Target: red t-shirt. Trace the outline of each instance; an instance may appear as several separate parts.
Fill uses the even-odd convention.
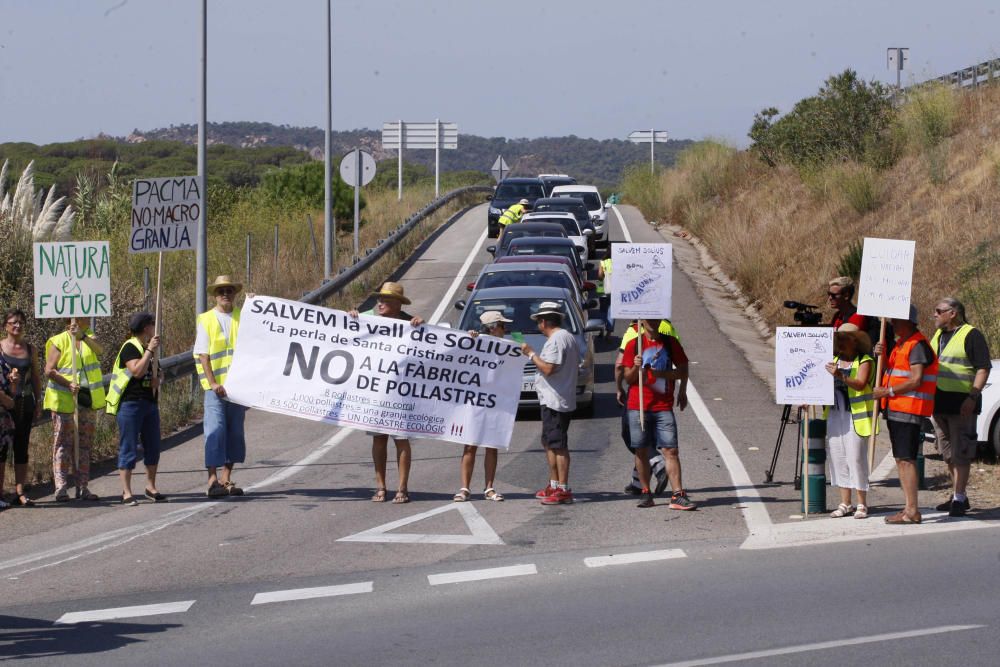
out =
[[[644,334],[642,338],[643,358],[643,365],[659,370],[669,370],[675,367],[688,365],[688,359],[679,341],[673,337],[667,337],[668,347],[665,355],[663,343],[649,338]],[[673,406],[673,389],[674,381],[654,377],[647,369],[643,378],[643,409],[647,411],[671,411]],[[630,340],[624,351],[622,363],[625,368],[633,368],[638,339]],[[627,410],[639,410],[639,386],[635,384],[628,387]]]
[[[855,312],[846,321],[848,323],[856,325],[860,331],[867,332],[867,321],[866,317]],[[846,322],[839,312],[834,314],[831,325],[836,329]]]

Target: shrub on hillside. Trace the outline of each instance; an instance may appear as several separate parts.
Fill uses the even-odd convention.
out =
[[[947,152],[943,143],[946,138],[954,134],[957,128],[959,112],[957,95],[952,89],[941,84],[929,84],[918,88],[909,93],[900,114],[900,123],[909,144],[925,155],[931,181],[936,184],[944,182],[946,175]]]
[[[325,204],[325,165],[321,162],[310,163],[269,171],[261,179],[261,189],[280,201],[284,201],[311,208],[323,209]],[[347,185],[340,177],[338,169],[333,169],[333,216],[339,220],[353,219],[353,188]],[[363,192],[360,198],[359,208],[364,211],[366,203]]]
[[[853,210],[862,215],[875,210],[880,205],[882,197],[882,186],[880,178],[877,172],[869,166],[850,163],[844,163],[831,168],[830,177],[835,188]]]

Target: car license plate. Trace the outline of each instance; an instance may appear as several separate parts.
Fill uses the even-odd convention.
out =
[[[526,380],[522,382],[522,392],[531,392],[535,391],[534,386],[534,382]]]

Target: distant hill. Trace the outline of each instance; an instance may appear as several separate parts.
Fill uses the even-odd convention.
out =
[[[620,181],[623,170],[628,164],[648,162],[648,147],[621,140],[593,140],[574,136],[527,139],[510,139],[462,134],[459,138],[459,149],[441,151],[441,171],[474,170],[488,172],[497,155],[502,154],[515,175],[532,175],[549,172],[570,174],[582,181],[608,187],[615,185]],[[256,122],[208,123],[208,143],[249,148],[290,146],[310,154],[313,159],[322,159],[325,138],[323,129],[295,127]],[[381,150],[381,131],[356,130],[332,132],[333,153],[338,156],[358,146],[370,151],[379,160],[396,157],[395,153]],[[193,145],[197,138],[197,125],[180,125],[146,131],[135,130],[123,141],[134,143],[156,140],[177,141]],[[673,165],[677,154],[693,142],[689,140],[676,140],[657,146],[657,162],[667,166]],[[405,151],[403,161],[419,163],[434,168],[434,151]]]

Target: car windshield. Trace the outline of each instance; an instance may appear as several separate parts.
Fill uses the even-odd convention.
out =
[[[531,218],[531,222],[558,224],[563,228],[567,236],[580,236],[581,234],[579,227],[575,219],[571,219],[563,217],[540,217],[536,218]]]
[[[568,212],[574,215],[579,222],[584,222],[589,220],[589,213],[585,205],[581,203],[568,202],[565,204],[549,203],[536,205],[533,209],[533,212]]]
[[[503,184],[498,187],[493,199],[522,199],[520,198],[535,199],[540,198],[544,195],[542,185],[529,183],[525,184]]]
[[[565,238],[566,233],[553,230],[543,230],[545,231],[534,230],[506,229],[501,240],[501,247],[505,248],[509,245],[511,241],[517,238],[534,237]]]
[[[542,303],[548,301],[554,301],[559,304],[562,312],[568,313],[568,317],[563,318],[562,328],[567,330],[571,333],[576,334],[580,331],[580,325],[576,320],[573,309],[569,308],[565,300],[561,299],[523,297],[525,298],[495,299],[474,299],[469,301],[465,308],[459,328],[463,330],[480,330],[480,315],[487,311],[500,311],[504,317],[514,321],[506,326],[507,332],[520,332],[526,334],[538,334],[538,327],[534,320],[530,319],[530,315],[538,311]]]
[[[572,197],[582,199],[588,210],[596,210],[602,208],[602,205],[599,197],[596,193],[590,192],[562,192],[552,195],[556,197]]]
[[[553,287],[564,288],[575,293],[575,286],[571,277],[563,271],[529,270],[513,270],[511,271],[491,271],[483,274],[476,282],[476,288],[534,286]]]
[[[558,256],[570,258],[576,267],[578,259],[575,246],[567,245],[549,245],[538,243],[540,244],[534,244],[516,245],[510,248],[510,254],[514,256],[521,255],[539,255]]]

